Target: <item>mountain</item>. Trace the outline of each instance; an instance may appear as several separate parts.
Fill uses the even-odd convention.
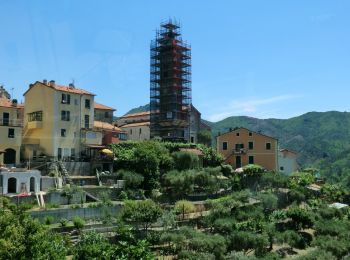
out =
[[[226,132],[231,128],[243,126],[254,131],[260,131],[265,134],[278,138],[280,143],[280,148],[288,148],[299,153],[299,162],[303,165],[313,164],[317,161],[326,158],[335,156],[350,148],[350,113],[346,112],[341,112],[332,111],[328,112],[310,112],[300,116],[288,119],[260,119],[242,116],[236,117],[230,117],[212,124],[212,130],[213,136]]]
[[[134,108],[128,111],[125,115],[127,114],[136,113],[145,112],[150,111],[150,104],[145,104],[147,105],[140,106],[136,108]]]
[[[310,112],[297,117],[286,119],[259,119],[245,116],[229,117],[223,120],[217,122],[203,121],[207,124],[212,127],[212,134],[215,144],[215,137],[220,133],[228,132],[231,128],[240,127],[245,127],[254,131],[259,132],[260,131],[265,134],[279,139],[280,147],[290,149],[299,153],[299,162],[301,166],[317,165],[322,167],[339,161],[337,165],[345,165],[346,160],[350,152],[350,112],[345,112],[330,111],[328,112]],[[128,113],[132,113],[149,111],[149,104],[130,110]]]

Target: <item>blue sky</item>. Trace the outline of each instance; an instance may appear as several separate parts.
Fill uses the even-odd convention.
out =
[[[13,96],[21,100],[29,84],[42,79],[54,80],[61,84],[68,84],[74,79],[76,86],[97,93],[96,101],[115,107],[119,117],[130,109],[149,102],[149,46],[161,21],[174,17],[182,23],[183,39],[192,45],[192,91],[193,103],[202,113],[203,118],[214,121],[230,116],[241,115],[263,118],[288,118],[312,111],[349,111],[350,101],[350,1],[294,0],[283,1],[275,0],[214,1],[194,0],[190,1],[112,0],[33,1],[0,0],[1,21],[0,26],[0,82],[8,89],[14,88]]]

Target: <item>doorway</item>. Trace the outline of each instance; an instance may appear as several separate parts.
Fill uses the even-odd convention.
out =
[[[236,156],[236,169],[239,168],[241,168],[242,167],[242,163],[241,156]]]
[[[17,179],[13,177],[12,177],[8,179],[8,193],[17,193]]]

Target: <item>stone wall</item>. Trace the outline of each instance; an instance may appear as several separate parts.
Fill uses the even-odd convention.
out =
[[[60,208],[52,209],[37,211],[31,211],[30,214],[32,217],[37,219],[42,222],[44,221],[45,217],[49,216],[53,216],[53,223],[57,223],[62,219],[72,220],[76,216],[85,219],[96,219],[103,218],[106,213],[106,209],[112,216],[116,216],[118,212],[122,209],[122,204],[117,204],[119,205],[114,205],[110,207],[105,208],[105,211],[102,207],[90,208]]]

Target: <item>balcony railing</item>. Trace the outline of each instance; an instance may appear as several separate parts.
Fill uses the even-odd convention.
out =
[[[19,119],[12,119],[4,118],[0,118],[0,126],[7,126],[18,127],[22,127],[23,125],[23,120]]]
[[[233,149],[233,154],[246,154],[247,153],[247,149],[241,148],[237,149]]]

